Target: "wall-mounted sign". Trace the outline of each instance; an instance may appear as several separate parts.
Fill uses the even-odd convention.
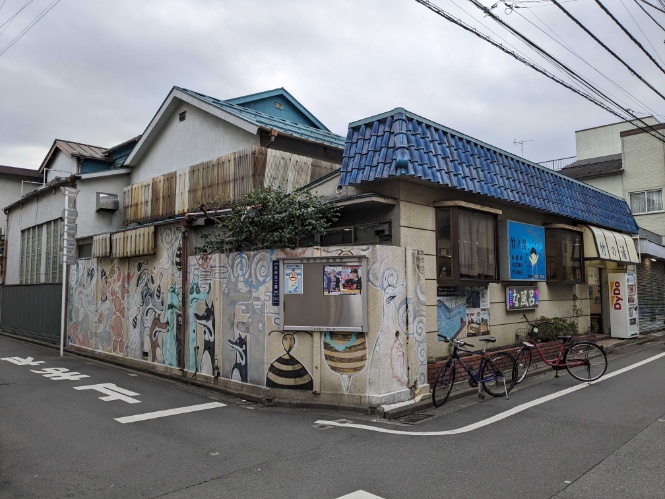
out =
[[[538,290],[536,286],[506,286],[506,308],[508,311],[517,310],[530,309],[537,308],[538,304]]]
[[[508,276],[510,280],[533,281],[546,281],[545,231],[544,227],[511,221],[507,221],[505,234],[506,234]]]
[[[279,306],[280,302],[280,260],[273,260],[272,265],[272,306]]]
[[[303,294],[303,269],[302,264],[290,264],[284,263],[284,269],[285,285],[284,294]]]

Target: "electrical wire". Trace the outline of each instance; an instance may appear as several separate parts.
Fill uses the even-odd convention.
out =
[[[626,11],[629,15],[644,37],[660,60],[665,63],[661,57],[657,50],[650,41],[648,37],[644,31],[642,29],[640,25],[632,14],[629,10],[624,2],[624,0],[619,0],[623,6]]]
[[[664,13],[665,13],[665,9],[662,9],[656,6],[645,0],[640,0],[640,1],[649,6],[655,9]]]
[[[635,76],[651,89],[652,91],[665,100],[665,96],[648,82],[640,75],[637,72],[606,45],[578,20],[567,10],[562,6],[558,0],[552,0],[553,3],[584,31],[618,61],[623,65]]]
[[[665,70],[653,57],[633,35],[628,31],[614,15],[610,12],[600,0],[595,0],[595,2],[615,23],[642,51],[658,68],[665,75]]]
[[[35,25],[47,14],[61,1],[59,0],[55,0],[44,9],[40,15],[34,20],[25,28],[4,48],[0,52],[0,57],[5,53],[16,43]]]
[[[662,116],[652,109],[646,104],[631,94],[624,88],[584,59],[544,22],[536,13],[529,9],[530,14],[540,21],[558,40],[546,32],[541,28],[535,24],[520,12],[516,10],[515,12],[528,23],[558,44],[614,86],[625,94],[630,99],[635,103],[640,105],[654,116]],[[619,98],[611,94],[610,95],[616,99],[620,99]]]
[[[664,31],[665,31],[665,27],[662,26],[642,5],[638,0],[634,0],[634,1],[647,16],[658,26]]]
[[[459,26],[510,55],[519,61],[600,107],[624,121],[628,121],[629,117],[642,123],[649,134],[665,144],[665,136],[638,117],[631,111],[624,108],[605,95],[559,61],[499,19],[487,8],[474,0],[469,0],[480,10],[527,43],[538,50],[560,68],[565,68],[584,85],[590,88],[592,92],[598,94],[618,108],[623,114],[589,94],[568,84],[550,72],[536,66],[517,54],[453,16],[428,0],[414,0],[428,8],[445,19]]]
[[[6,30],[8,26],[18,15],[22,11],[30,4],[35,0],[28,0],[17,12],[6,21],[2,24],[1,23],[0,28],[5,27],[0,33],[0,35]]]

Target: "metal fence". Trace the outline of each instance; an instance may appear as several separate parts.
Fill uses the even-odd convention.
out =
[[[54,284],[18,285],[8,285],[2,286],[2,299],[0,307],[0,328],[6,331],[52,343],[58,344],[60,339],[62,283]]]

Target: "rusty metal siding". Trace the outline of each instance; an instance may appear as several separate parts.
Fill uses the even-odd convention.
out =
[[[0,315],[0,327],[6,331],[52,343],[58,344],[60,339],[62,284],[16,285],[6,285],[2,287],[2,299]],[[26,307],[32,310],[39,310],[39,313],[26,313]]]
[[[201,210],[201,206],[207,204],[221,205],[244,198],[249,192],[263,186],[278,187],[290,192],[300,188],[338,168],[339,165],[289,153],[255,146],[208,161],[172,172],[128,187],[123,192],[124,196],[125,224],[153,220],[158,220]]]
[[[147,255],[151,255],[155,253],[155,226],[147,226],[140,228],[118,232],[111,235],[112,242],[111,247],[111,258],[127,258]]]
[[[109,257],[111,254],[111,234],[109,233],[93,236],[92,257],[98,258],[101,257]]]

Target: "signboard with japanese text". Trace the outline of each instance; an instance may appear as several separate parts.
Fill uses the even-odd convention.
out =
[[[529,309],[533,309],[538,307],[538,290],[536,286],[506,286],[506,309],[509,311]]]
[[[507,221],[502,235],[506,238],[502,240],[507,251],[502,256],[502,270],[507,271],[501,275],[506,275],[510,281],[546,281],[545,231],[544,227],[512,221]]]
[[[438,286],[437,291],[437,310],[438,338],[440,342],[452,338],[459,338],[488,335],[490,322],[490,304],[488,287],[472,287]]]

